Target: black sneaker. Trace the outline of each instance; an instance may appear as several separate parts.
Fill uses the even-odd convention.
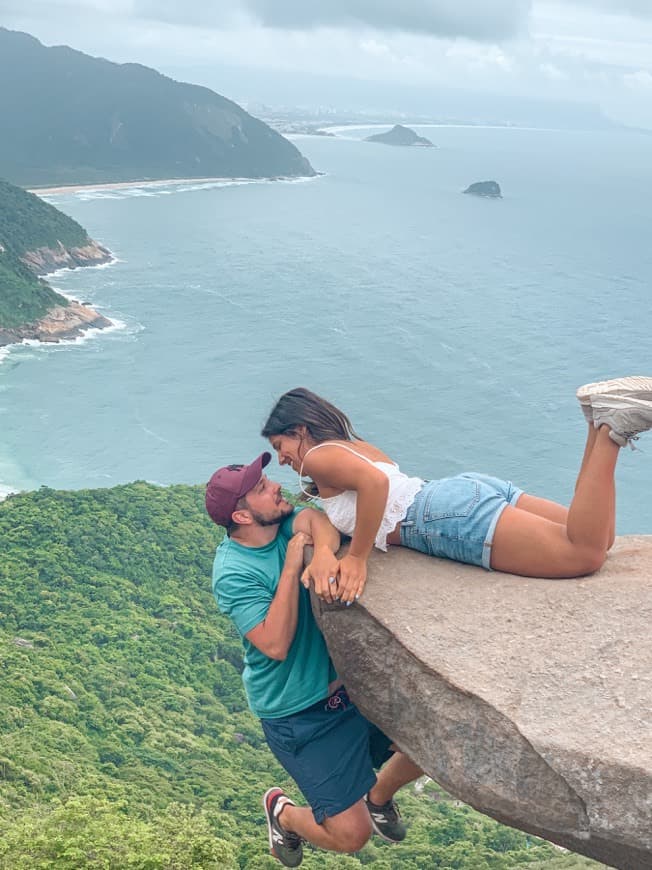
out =
[[[382,805],[377,805],[371,802],[368,793],[365,797],[365,802],[369,812],[374,832],[384,840],[390,843],[396,843],[404,840],[407,832],[396,803],[392,800]]]
[[[285,867],[296,867],[300,865],[303,859],[302,837],[283,828],[278,820],[281,809],[287,804],[295,805],[279,787],[273,787],[266,792],[263,798],[263,805],[266,816],[268,829],[270,850],[273,856],[279,860]]]

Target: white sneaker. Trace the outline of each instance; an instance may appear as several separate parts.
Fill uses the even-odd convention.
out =
[[[613,394],[611,395],[592,395],[590,399],[593,415],[593,425],[598,428],[606,424],[610,430],[609,434],[611,439],[620,446],[624,447],[628,444],[633,447],[631,442],[637,439],[641,433],[652,429],[652,400],[647,400]]]
[[[625,377],[587,384],[578,388],[576,394],[588,423],[593,422],[593,409],[591,403],[591,397],[613,395],[630,397],[648,401],[652,401],[652,377],[638,376]]]

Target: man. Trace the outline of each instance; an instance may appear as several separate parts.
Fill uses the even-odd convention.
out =
[[[338,680],[323,637],[312,615],[308,588],[312,578],[317,592],[330,602],[337,593],[339,535],[323,513],[310,508],[297,510],[282,497],[280,485],[262,474],[271,457],[265,452],[249,465],[230,465],[217,470],[206,487],[206,509],[213,520],[228,532],[216,552],[213,573],[213,590],[220,610],[233,620],[245,648],[243,680],[250,708],[260,719],[269,747],[303,793],[311,807],[298,807],[278,788],[269,788],[263,799],[271,852],[284,866],[295,867],[301,864],[303,839],[321,848],[342,852],[358,851],[374,831],[391,843],[404,839],[406,831],[392,798],[399,788],[422,774],[419,768],[391,745],[391,741],[359,712]],[[304,571],[304,545],[313,544],[315,556]],[[377,778],[373,771],[387,761]]]

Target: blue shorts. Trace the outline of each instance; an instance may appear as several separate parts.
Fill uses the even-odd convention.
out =
[[[376,781],[374,768],[378,768],[394,754],[390,747],[392,741],[362,715],[342,687],[330,696],[304,710],[286,717],[260,720],[268,744],[274,755],[296,783],[310,806],[317,824],[351,807],[371,789]]]
[[[490,570],[491,551],[496,525],[505,507],[515,504],[524,492],[508,481],[476,473],[465,473],[452,477],[426,482],[411,505],[401,525],[401,545],[435,556],[484,567]]]

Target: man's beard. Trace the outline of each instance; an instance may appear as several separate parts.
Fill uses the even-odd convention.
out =
[[[274,515],[265,515],[253,510],[249,507],[247,508],[255,522],[260,526],[264,527],[269,526],[280,525],[286,517],[287,517],[293,512],[294,507],[288,503],[287,507],[281,508],[280,506],[278,510]]]

